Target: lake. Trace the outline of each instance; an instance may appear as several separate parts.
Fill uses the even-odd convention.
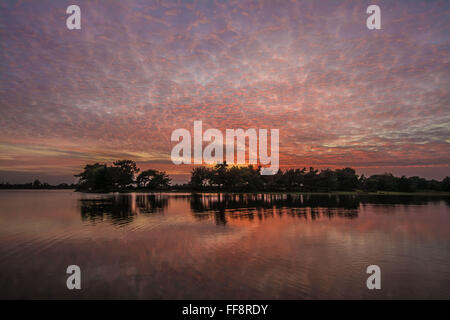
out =
[[[450,197],[432,196],[372,196],[257,194],[188,194],[174,193],[84,194],[66,190],[0,190],[0,298],[125,299],[411,299],[450,298]],[[379,265],[381,272],[381,290],[369,290],[366,285],[368,265]],[[68,265],[78,265],[81,269],[81,290],[67,290]]]

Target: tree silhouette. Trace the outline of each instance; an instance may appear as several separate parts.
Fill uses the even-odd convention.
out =
[[[436,180],[428,180],[416,176],[412,177],[396,177],[389,173],[367,177],[363,175],[359,177],[353,168],[348,167],[334,170],[328,169],[319,170],[312,167],[299,169],[289,169],[285,171],[280,170],[274,175],[260,175],[261,167],[247,166],[230,166],[225,162],[211,167],[199,166],[192,169],[189,184],[182,186],[176,186],[176,188],[204,191],[257,192],[271,191],[316,192],[349,191],[361,190],[366,192],[387,191],[413,192],[418,191],[450,191],[450,178],[446,177],[441,182]],[[135,175],[141,171],[133,160],[122,160],[114,162],[112,166],[98,163],[86,165],[81,173],[75,175],[79,180],[77,191],[102,192],[131,190],[136,187],[152,190],[170,189],[170,178],[166,173],[151,169],[143,171],[135,179]],[[48,188],[49,184],[40,184],[39,179],[34,182],[23,186],[23,188]],[[0,188],[12,188],[11,185],[2,183]]]
[[[34,180],[33,185],[34,188],[38,188],[41,187],[42,184],[41,183],[39,179],[35,179],[37,180]]]
[[[195,190],[201,190],[206,187],[211,186],[215,183],[216,183],[215,179],[213,177],[214,173],[209,169],[205,167],[201,166],[203,167],[197,167],[193,169],[191,173],[190,186]]]
[[[444,178],[442,182],[442,190],[445,191],[450,191],[450,176],[449,178],[448,176]]]
[[[113,177],[114,175],[115,182],[118,184],[119,188],[125,188],[130,185],[134,182],[134,175],[140,171],[141,170],[137,167],[135,162],[131,160],[118,160],[120,161],[116,161],[112,164],[118,169],[112,169],[115,171]]]
[[[142,187],[150,189],[166,189],[169,187],[171,179],[168,176],[165,172],[161,172],[154,170],[150,169],[140,173],[137,178],[136,181],[139,187]]]
[[[79,180],[77,190],[82,191],[110,191],[113,187],[113,180],[111,175],[106,164],[96,163],[92,165],[88,164],[84,167],[84,171],[74,176],[80,179]]]
[[[132,186],[136,183],[150,189],[165,189],[169,187],[170,179],[166,173],[153,170],[148,170],[141,173],[136,180],[134,180],[135,176],[140,170],[134,161],[130,160],[121,160],[113,162],[113,167],[98,163],[85,165],[83,172],[75,175],[79,180],[76,190],[78,191],[97,192],[105,192],[127,190],[134,187]]]

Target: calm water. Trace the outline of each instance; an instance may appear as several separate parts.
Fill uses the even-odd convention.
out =
[[[415,298],[450,298],[450,197],[365,197],[343,196],[225,195],[155,194],[96,195],[75,193],[71,191],[0,191],[0,298],[132,298],[155,299],[342,299]],[[72,264],[80,265],[82,274],[82,289],[70,291],[66,288],[66,267]],[[368,290],[366,286],[366,267],[372,264],[380,265],[382,290]]]

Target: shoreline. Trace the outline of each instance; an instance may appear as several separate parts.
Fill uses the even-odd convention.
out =
[[[137,189],[132,189],[120,191],[99,191],[95,192],[77,191],[74,189],[46,188],[28,188],[30,189],[22,188],[6,188],[1,190],[14,190],[33,191],[40,190],[45,191],[64,190],[88,194],[103,194],[118,193],[122,194],[131,193],[180,193],[203,194],[276,194],[299,195],[332,195],[377,196],[439,196],[450,196],[450,192],[429,192],[425,191],[417,192],[407,192],[385,191],[368,192],[358,191],[343,191],[321,192],[291,191],[254,191],[250,192],[246,191],[245,192],[233,191],[215,191],[207,190],[203,191],[197,190],[182,190],[178,189],[170,190],[159,190]]]

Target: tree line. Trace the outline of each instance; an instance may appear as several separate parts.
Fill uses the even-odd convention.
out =
[[[61,183],[56,185],[52,185],[46,182],[42,182],[38,179],[36,179],[32,182],[19,184],[12,184],[8,182],[1,182],[0,185],[0,189],[73,189],[77,186],[74,184]]]
[[[123,191],[132,188],[141,188],[151,190],[158,190],[169,189],[171,180],[165,172],[150,169],[141,172],[134,161],[130,160],[120,160],[114,162],[112,166],[98,163],[85,165],[83,172],[74,176],[78,179],[77,191],[92,192],[100,192]]]
[[[280,170],[274,175],[260,175],[261,167],[250,166],[229,166],[226,162],[218,164],[213,167],[200,166],[192,169],[189,183],[182,185],[171,185],[171,180],[165,172],[152,169],[141,171],[133,160],[119,160],[110,165],[101,163],[87,164],[81,173],[74,175],[78,180],[78,184],[61,184],[54,186],[36,180],[32,183],[18,184],[0,183],[0,189],[75,189],[82,192],[106,192],[136,190],[181,190],[192,191],[260,192],[271,191],[280,192],[284,191],[301,192],[363,191],[368,192],[384,191],[397,192],[415,192],[419,191],[444,192],[450,192],[450,179],[447,175],[442,181],[425,179],[417,176],[409,177],[396,177],[390,173],[372,175],[368,177],[357,175],[354,169],[349,167],[335,170],[329,169],[318,170],[312,167],[299,169]]]
[[[274,175],[260,175],[260,167],[246,166],[229,166],[225,163],[210,168],[202,166],[194,168],[191,173],[191,178],[188,186],[193,190],[204,191],[287,191],[312,192],[351,191],[359,190],[367,192],[384,191],[406,192],[429,191],[450,191],[450,178],[446,177],[441,181],[424,179],[416,176],[412,177],[396,177],[389,173],[374,175],[367,177],[363,175],[358,176],[354,169],[348,167],[334,170],[328,169],[319,170],[312,167],[299,169],[280,170]]]

